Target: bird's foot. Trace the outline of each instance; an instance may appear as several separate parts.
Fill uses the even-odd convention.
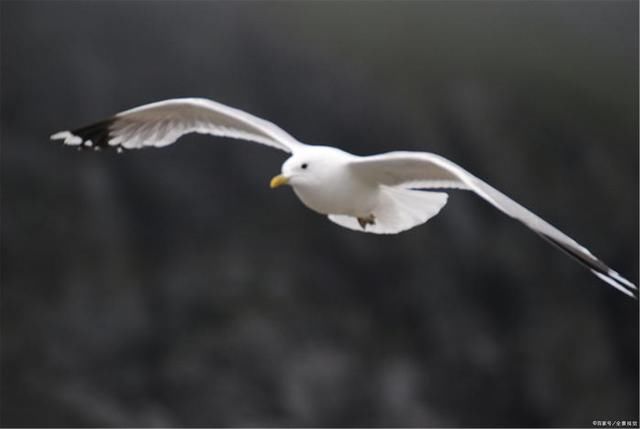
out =
[[[357,218],[358,222],[362,228],[364,230],[365,230],[367,225],[375,225],[375,216],[372,214],[368,215],[370,216],[364,217],[359,217]]]

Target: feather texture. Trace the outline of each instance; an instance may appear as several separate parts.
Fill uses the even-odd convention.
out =
[[[106,149],[138,149],[146,147],[163,147],[173,143],[185,134],[196,133],[254,141],[291,153],[294,147],[301,145],[296,139],[272,123],[242,111],[211,100],[196,98],[184,98],[163,101],[145,105],[119,113],[108,119],[75,130],[58,132],[50,137],[54,140],[62,140],[66,144],[83,148]]]

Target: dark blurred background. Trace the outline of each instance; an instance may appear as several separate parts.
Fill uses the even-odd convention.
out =
[[[632,281],[638,283],[638,3],[634,1],[444,2],[33,2],[1,1],[2,178],[1,415],[3,426],[590,426],[594,420],[638,420],[638,304],[594,277],[591,273],[470,193],[454,192],[442,213],[425,225],[393,237],[348,232],[302,206],[290,189],[270,191],[267,180],[279,170],[285,154],[256,144],[194,135],[162,150],[151,149],[123,154],[81,152],[47,141],[50,133],[83,125],[139,104],[180,96],[208,97],[273,121],[305,143],[334,145],[361,155],[401,149],[432,151],[451,158],[567,232]]]

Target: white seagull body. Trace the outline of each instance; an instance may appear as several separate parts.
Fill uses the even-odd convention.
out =
[[[270,146],[291,154],[282,167],[281,174],[272,179],[271,188],[288,184],[307,207],[328,217],[332,221],[346,228],[358,231],[381,234],[395,234],[422,224],[437,214],[446,203],[448,195],[442,192],[426,191],[426,189],[461,189],[473,191],[505,214],[521,222],[590,269],[596,276],[627,295],[635,298],[636,286],[608,267],[585,248],[550,224],[483,181],[452,162],[435,154],[423,152],[393,152],[371,156],[357,156],[333,147],[305,145],[274,124],[237,109],[210,100],[198,98],[183,98],[152,103],[119,113],[104,121],[71,131],[63,131],[50,136],[54,140],[63,140],[65,144],[83,148],[124,150],[166,146],[175,142],[179,137],[192,132],[253,141]]]

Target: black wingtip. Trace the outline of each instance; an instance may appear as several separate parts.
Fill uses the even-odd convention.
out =
[[[113,149],[122,150],[119,145],[110,145],[109,142],[112,138],[110,135],[111,128],[116,118],[110,118],[105,120],[83,127],[70,131],[61,131],[50,136],[50,140],[62,140],[64,144],[77,147],[79,150],[90,149],[96,150],[107,149]]]
[[[546,240],[591,270],[592,273],[605,282],[626,295],[636,300],[638,299],[637,292],[637,286],[632,283],[610,268],[597,258],[585,250],[587,253],[582,252],[547,235],[539,234]]]
[[[601,273],[594,270],[591,270],[596,276],[607,283],[623,293],[628,296],[636,300],[638,299],[637,294],[635,291],[626,287],[621,283],[617,281],[612,277]]]

